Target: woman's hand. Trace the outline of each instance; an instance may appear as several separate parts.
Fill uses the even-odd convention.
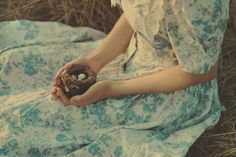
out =
[[[71,67],[72,66],[76,64],[83,64],[89,66],[94,72],[98,73],[101,69],[100,65],[95,61],[89,58],[77,58],[67,63],[61,68],[58,71],[54,79],[53,85],[51,93],[54,98],[54,99],[58,100],[56,99],[60,98],[58,94],[57,89],[59,86],[58,87],[59,82],[58,79],[61,74],[65,68]]]
[[[113,95],[113,83],[116,81],[107,80],[103,80],[105,81],[100,81],[91,86],[84,94],[80,95],[73,96],[71,99],[69,99],[63,94],[62,90],[58,87],[57,88],[58,94],[60,98],[59,99],[63,104],[68,105],[74,105],[83,106],[88,105],[92,103],[94,103],[105,98],[109,97]]]
[[[61,68],[58,71],[54,79],[54,84],[52,85],[56,85],[58,82],[57,80],[60,75],[63,71],[64,69],[72,66],[76,64],[81,64],[89,66],[91,69],[92,70],[97,73],[100,71],[100,67],[99,67],[98,63],[97,63],[94,61],[90,59],[86,58],[77,58],[67,63]]]

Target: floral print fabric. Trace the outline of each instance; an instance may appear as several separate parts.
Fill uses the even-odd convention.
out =
[[[42,157],[57,156],[110,157],[184,157],[190,147],[205,130],[213,128],[217,123],[224,108],[219,99],[217,81],[216,79],[173,92],[167,93],[151,93],[107,98],[84,107],[74,106],[64,106],[60,103],[50,99],[51,83],[58,69],[62,67],[65,63],[79,56],[84,57],[103,41],[106,35],[100,31],[85,27],[72,27],[55,22],[35,22],[22,20],[18,21],[0,22],[0,29],[1,34],[0,55],[0,156],[17,156]],[[177,60],[183,68],[190,72],[197,73],[207,72],[208,68],[217,58],[219,51],[211,46],[211,44],[220,46],[227,15],[227,2],[217,0],[213,3],[209,1],[180,1],[176,2],[164,0],[162,6],[165,16],[158,21],[159,25],[158,30],[147,33],[143,28],[148,26],[130,24],[137,26],[126,53],[119,56],[105,67],[98,76],[99,79],[127,79],[161,70],[178,64]],[[187,2],[195,4],[188,12],[199,10],[199,14],[208,8],[211,16],[207,16],[195,25],[189,25],[188,32],[184,32],[182,27],[190,22],[177,21],[174,9],[185,6]],[[180,38],[183,32],[194,46],[205,45],[206,47],[199,47],[199,53],[189,49],[184,38]],[[128,5],[134,12],[139,1],[127,0]],[[202,33],[205,24],[211,26],[208,34]],[[221,14],[215,14],[212,10],[216,7],[221,10]],[[130,18],[140,18],[133,21],[142,23],[142,16]],[[198,62],[198,60],[204,53],[204,61]],[[200,44],[196,41],[201,38],[205,39]],[[220,27],[213,26],[214,23],[221,23]],[[141,2],[147,7],[150,3]],[[178,58],[173,57],[174,52]],[[120,5],[125,4],[122,0]],[[214,14],[215,20],[211,19]],[[204,4],[209,4],[206,8]],[[191,28],[196,28],[194,32]]]
[[[130,51],[128,56],[132,56],[129,63],[130,66],[129,71],[133,72],[139,70],[139,73],[146,73],[147,71],[156,69],[157,71],[175,65],[179,64],[183,71],[198,74],[207,73],[218,59],[221,52],[221,46],[229,15],[229,0],[224,1],[220,0],[210,1],[212,0],[200,0],[196,1],[192,0],[166,0],[162,1],[152,0],[151,1],[139,0],[135,1],[131,0],[122,0],[112,4],[119,4],[123,10],[126,17],[137,35],[138,41],[137,52]]]
[[[170,41],[177,56],[181,67],[185,71],[198,74],[201,73],[207,73],[217,60],[221,51],[221,44],[223,40],[224,32],[226,28],[228,16],[228,11],[229,1],[227,0],[205,1],[201,0],[197,1],[187,1],[189,0],[181,1],[176,0],[172,2],[168,2],[166,9],[169,11],[166,14],[166,22],[168,33],[170,37]]]

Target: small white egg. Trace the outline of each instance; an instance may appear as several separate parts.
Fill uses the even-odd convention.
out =
[[[78,75],[78,80],[83,80],[86,76],[86,75],[82,73]]]
[[[76,80],[78,78],[74,75],[71,76],[73,80]]]

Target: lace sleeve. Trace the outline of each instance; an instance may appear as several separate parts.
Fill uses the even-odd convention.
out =
[[[111,7],[115,7],[117,5],[121,7],[121,0],[111,0]]]

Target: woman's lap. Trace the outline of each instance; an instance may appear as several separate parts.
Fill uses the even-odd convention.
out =
[[[121,156],[151,156],[156,157],[158,153],[164,153],[169,152],[170,155],[183,156],[195,139],[208,127],[216,123],[219,117],[219,112],[208,114],[206,112],[211,110],[211,104],[203,104],[199,105],[200,101],[195,93],[199,93],[198,86],[168,94],[143,94],[108,98],[93,104],[84,107],[70,106],[64,106],[60,103],[51,100],[49,94],[53,78],[56,72],[62,65],[78,56],[81,57],[85,56],[98,45],[99,42],[70,43],[66,43],[43,44],[23,46],[10,49],[1,54],[0,59],[1,69],[0,78],[0,82],[4,87],[0,94],[0,100],[1,104],[0,109],[0,156],[54,156],[61,156],[65,155],[72,156],[112,156],[116,157]],[[125,58],[120,57],[106,66],[99,76],[99,79],[123,79],[130,77],[122,72],[122,64]],[[31,26],[23,23],[22,28]],[[47,40],[46,36],[41,41]]]
[[[21,155],[39,154],[49,156],[54,154],[59,156],[66,155],[74,155],[99,156],[119,154],[123,153],[124,156],[135,154],[149,153],[149,156],[154,153],[161,153],[167,150],[177,151],[177,153],[184,152],[181,150],[186,150],[190,147],[192,142],[205,130],[210,123],[197,124],[178,131],[177,127],[171,132],[164,132],[163,129],[170,128],[172,124],[181,127],[173,122],[184,122],[181,118],[177,121],[174,118],[178,119],[178,116],[174,117],[177,112],[173,113],[175,104],[170,104],[170,99],[164,99],[165,94],[147,94],[104,99],[104,100],[84,107],[70,106],[65,106],[55,101],[50,100],[47,89],[41,91],[31,95],[35,99],[24,102],[6,110],[2,110],[1,120],[4,122],[1,126],[5,126],[8,135],[2,143],[0,151],[2,156],[8,151],[10,156],[17,152]],[[178,143],[185,143],[183,147]],[[207,120],[214,120],[214,117]],[[190,132],[183,130],[192,130]]]

